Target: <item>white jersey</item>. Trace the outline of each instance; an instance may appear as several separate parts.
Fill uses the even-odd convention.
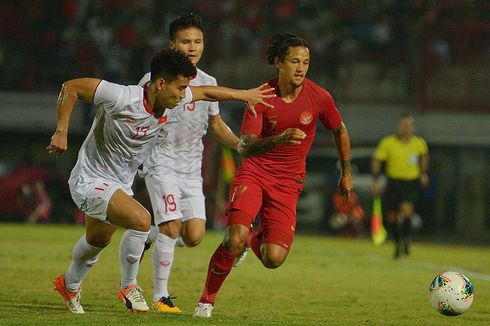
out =
[[[218,102],[201,101],[197,101],[192,103],[182,104],[175,108],[172,116],[169,115],[168,123],[163,126],[159,137],[157,143],[148,159],[144,165],[144,172],[152,175],[161,174],[165,175],[172,174],[178,174],[193,178],[201,178],[201,168],[203,153],[203,147],[202,139],[207,131],[209,117],[219,115],[219,109]],[[191,86],[210,85],[214,86],[217,85],[216,79],[197,68],[197,76],[189,82]],[[151,75],[147,73],[140,82],[141,85],[147,82]]]
[[[160,119],[155,118],[152,111],[145,106],[144,93],[144,88],[139,86],[125,86],[112,83],[103,80],[99,83],[94,96],[94,104],[99,108],[91,128],[79,152],[77,162],[71,173],[70,180],[74,180],[80,176],[113,180],[123,185],[132,184],[133,180],[138,168],[149,156],[162,127],[169,118],[164,114]],[[192,94],[190,88],[181,104],[185,105],[192,101]]]

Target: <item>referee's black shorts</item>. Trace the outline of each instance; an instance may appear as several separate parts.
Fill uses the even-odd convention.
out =
[[[396,179],[388,178],[387,185],[384,194],[383,199],[383,203],[384,209],[389,210],[398,210],[400,203],[405,202],[409,202],[416,206],[419,195],[420,189],[419,179],[411,180],[400,180]]]

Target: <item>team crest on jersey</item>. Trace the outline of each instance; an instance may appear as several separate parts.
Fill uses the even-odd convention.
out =
[[[305,112],[302,112],[299,119],[301,124],[306,125],[310,124],[313,120],[313,115],[312,113],[308,111],[303,111]]]
[[[158,119],[158,123],[160,124],[165,123],[168,121],[168,117],[169,116],[165,115],[163,116]]]

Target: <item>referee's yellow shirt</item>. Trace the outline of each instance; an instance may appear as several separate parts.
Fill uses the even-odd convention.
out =
[[[407,180],[414,180],[420,178],[420,167],[419,162],[420,156],[424,155],[428,153],[428,148],[426,143],[422,137],[414,135],[411,136],[407,142],[403,142],[397,135],[391,135],[383,138],[375,149],[374,158],[385,162],[386,175],[392,179]]]

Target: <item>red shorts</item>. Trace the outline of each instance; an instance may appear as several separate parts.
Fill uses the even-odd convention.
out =
[[[289,251],[294,237],[296,222],[296,210],[297,202],[303,186],[303,179],[295,180],[281,180],[264,178],[261,176],[240,175],[235,178],[231,184],[228,205],[225,212],[228,218],[227,224],[240,224],[249,227],[254,221],[257,215],[260,213],[259,227],[257,232],[263,243],[272,243],[277,244]],[[234,210],[240,210],[246,214],[229,214]]]

